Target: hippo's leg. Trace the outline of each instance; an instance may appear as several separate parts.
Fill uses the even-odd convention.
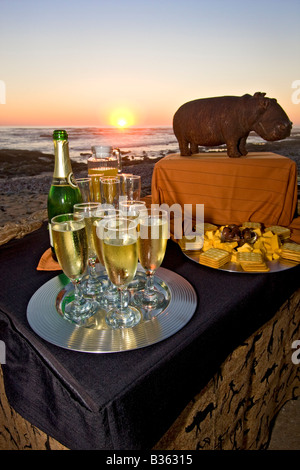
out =
[[[239,152],[242,154],[240,155],[246,156],[248,152],[247,153],[246,144],[247,137],[242,137],[239,142],[238,146]]]
[[[229,157],[233,158],[237,158],[241,157],[241,154],[238,149],[238,141],[236,140],[226,141],[227,149],[227,153]]]
[[[190,156],[191,154],[190,148],[189,147],[189,143],[186,139],[182,138],[183,139],[178,140],[180,151],[181,156]]]
[[[194,143],[191,143],[191,148],[190,146],[191,150],[191,154],[197,154],[199,150],[198,147],[198,145]]]

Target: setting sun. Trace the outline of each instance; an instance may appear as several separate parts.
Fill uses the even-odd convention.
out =
[[[110,124],[114,126],[122,128],[132,126],[135,122],[134,116],[133,115],[131,111],[125,108],[118,108],[111,113],[110,118]]]
[[[123,127],[124,127],[128,124],[127,123],[126,119],[120,118],[118,121],[118,126]]]

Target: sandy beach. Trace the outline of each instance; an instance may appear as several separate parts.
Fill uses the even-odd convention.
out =
[[[2,150],[0,152],[0,228],[9,223],[21,223],[33,214],[47,209],[47,198],[49,189],[51,184],[55,156],[36,151],[18,150]],[[142,197],[151,193],[151,181],[154,165],[159,158],[155,160],[145,160],[142,162],[123,161],[123,172],[140,175],[142,183]],[[87,176],[87,164],[72,161],[72,166],[74,174],[76,178]]]
[[[52,175],[54,164],[54,155],[36,151],[5,149],[0,150],[0,228],[9,223],[22,223],[34,214],[38,212],[37,218],[46,218],[47,198],[52,179]],[[290,158],[296,162],[298,167],[298,174],[300,174],[300,139],[291,140],[287,139],[283,141],[260,144],[247,144],[248,152],[266,151],[277,153]],[[146,158],[141,161],[132,162],[125,157],[123,163],[123,172],[140,175],[142,182],[142,197],[151,193],[151,181],[154,164],[162,157],[152,160]],[[72,161],[72,166],[75,177],[82,177],[87,175],[87,167],[85,163]]]

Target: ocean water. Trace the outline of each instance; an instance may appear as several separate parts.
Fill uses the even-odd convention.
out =
[[[150,158],[155,158],[160,155],[178,151],[178,145],[172,129],[168,127],[146,128],[129,128],[125,129],[88,127],[82,128],[72,127],[64,129],[68,132],[70,154],[71,158],[80,161],[86,161],[87,154],[91,153],[91,147],[95,145],[108,145],[119,148],[132,159],[143,159],[146,154]],[[0,148],[7,149],[38,150],[45,153],[49,153],[53,154],[53,139],[52,141],[53,128],[36,128],[0,127]]]
[[[86,161],[87,156],[91,151],[92,145],[109,145],[120,148],[123,153],[133,160],[143,160],[145,155],[149,158],[155,158],[179,151],[178,143],[171,127],[127,128],[128,129],[108,128],[86,127],[81,128],[75,127],[65,128],[69,136],[70,158],[80,161]],[[28,128],[20,127],[0,127],[0,149],[37,150],[46,153],[53,154],[53,142],[52,138],[53,128],[39,127],[32,127]],[[295,127],[292,131],[291,136],[285,140],[286,145],[290,140],[296,140],[300,141],[300,127]],[[266,142],[255,134],[250,134],[246,143],[258,143],[262,145]],[[216,151],[216,148],[212,149],[199,148],[199,151]],[[222,146],[218,149],[225,150]]]

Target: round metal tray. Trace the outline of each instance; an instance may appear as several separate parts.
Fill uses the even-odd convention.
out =
[[[152,317],[148,318],[143,311],[143,317],[139,324],[132,328],[118,329],[111,329],[106,325],[104,320],[105,310],[101,309],[83,326],[78,326],[63,318],[63,304],[64,298],[72,287],[68,278],[63,273],[47,282],[37,290],[28,303],[27,312],[27,319],[33,331],[48,342],[63,348],[81,352],[100,353],[108,353],[126,351],[145,347],[161,341],[173,335],[186,325],[193,315],[197,305],[197,297],[195,291],[188,281],[181,276],[164,268],[159,268],[155,274],[155,286],[164,292],[166,300],[164,306],[160,309],[152,312]]]
[[[233,262],[229,262],[225,264],[219,268],[217,268],[219,271],[233,272],[247,274],[265,274],[283,271],[294,267],[298,265],[299,263],[281,258],[282,259],[270,261],[266,261],[266,265],[268,266],[270,270],[266,272],[258,272],[260,271],[254,272],[244,271],[240,265]],[[194,251],[190,250],[188,251],[182,250],[183,254],[188,258],[201,266],[207,267],[199,263],[199,257],[202,251],[200,250]],[[208,268],[212,269],[217,269],[211,267]]]

